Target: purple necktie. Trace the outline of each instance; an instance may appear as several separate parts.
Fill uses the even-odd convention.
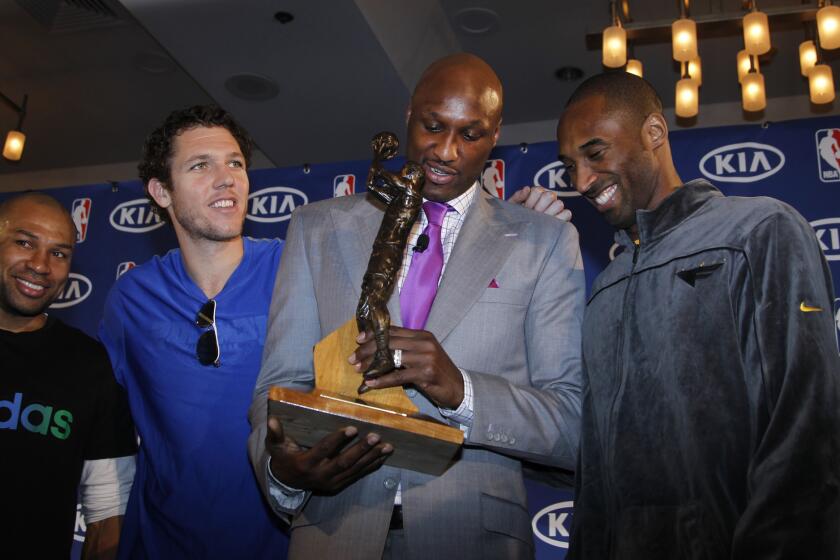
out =
[[[441,238],[441,226],[445,215],[451,208],[448,204],[430,201],[426,201],[422,206],[429,222],[423,232],[429,239],[427,250],[413,254],[407,275],[400,293],[400,302],[402,322],[404,327],[412,329],[424,329],[433,302],[435,298],[443,265],[443,250]]]

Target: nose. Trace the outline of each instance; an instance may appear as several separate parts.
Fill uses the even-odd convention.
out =
[[[457,135],[454,130],[453,132],[443,135],[435,146],[434,151],[435,158],[444,163],[451,162],[457,159],[459,150],[458,139]]]
[[[39,275],[46,275],[50,273],[50,267],[49,252],[42,250],[37,250],[32,252],[27,262],[27,267],[33,272]]]
[[[576,163],[574,172],[570,174],[572,182],[574,187],[580,194],[585,195],[591,189],[593,184],[597,178],[597,175],[588,165],[580,163]]]
[[[234,173],[232,169],[226,165],[221,166],[220,170],[216,177],[216,188],[220,189],[223,188],[227,188],[233,186],[235,181]]]

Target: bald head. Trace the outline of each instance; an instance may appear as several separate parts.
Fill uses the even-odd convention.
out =
[[[64,221],[73,233],[73,238],[75,238],[75,228],[73,221],[69,212],[61,203],[51,196],[42,193],[34,192],[28,192],[8,199],[0,204],[0,229],[4,228],[10,219],[21,212],[37,212],[38,208],[51,210],[47,214],[53,219]]]
[[[503,101],[503,94],[501,82],[492,68],[482,59],[474,55],[466,53],[458,53],[440,59],[431,64],[423,73],[412,95],[412,106],[416,99],[430,95],[439,97],[448,94],[459,93],[477,101],[483,110],[487,111],[497,123],[501,120]]]
[[[457,54],[442,58],[428,67],[421,77],[413,93],[407,116],[408,138],[406,152],[408,159],[423,166],[425,173],[423,196],[430,201],[447,202],[466,193],[475,183],[499,137],[502,107],[502,89],[500,81],[490,66],[478,57],[468,54]]]
[[[593,76],[581,83],[567,102],[567,107],[598,96],[604,100],[604,108],[611,113],[620,114],[628,119],[630,123],[640,126],[648,116],[654,113],[662,113],[662,102],[655,90],[646,80],[624,71],[612,71]]]

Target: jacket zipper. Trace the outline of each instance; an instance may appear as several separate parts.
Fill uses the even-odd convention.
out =
[[[624,362],[623,358],[626,327],[628,318],[628,296],[633,285],[635,270],[641,246],[635,242],[631,268],[624,294],[622,304],[622,321],[619,327],[619,341],[616,355],[618,364],[618,385],[614,394],[606,424],[606,431],[604,443],[606,447],[603,452],[605,458],[604,479],[608,509],[609,545],[608,558],[612,558],[616,547],[615,536],[615,529],[617,521],[618,498],[614,494],[614,487],[611,466],[613,462],[613,453],[614,447],[612,443],[614,427],[613,419],[618,400],[624,388],[625,380]]]

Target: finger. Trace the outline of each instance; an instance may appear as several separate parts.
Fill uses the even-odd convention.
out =
[[[550,205],[557,200],[557,195],[549,190],[544,190],[541,194],[537,202],[534,207],[534,210],[538,212],[546,212]]]
[[[372,357],[376,350],[376,345],[375,340],[371,339],[366,342],[358,346],[355,352],[348,357],[348,362],[353,365],[359,364]]]
[[[519,190],[514,193],[508,200],[513,203],[517,204],[521,204],[527,199],[531,189],[526,186]]]
[[[276,447],[282,447],[285,440],[282,423],[277,416],[269,416],[267,423],[267,432],[265,442],[266,448],[269,450]]]
[[[356,436],[359,431],[353,425],[331,433],[326,436],[313,445],[307,454],[308,460],[313,463],[335,456],[350,440]]]
[[[572,218],[572,214],[570,210],[566,209],[556,215],[555,217],[565,222],[570,222]]]
[[[390,387],[394,387],[412,383],[417,374],[416,370],[407,366],[406,369],[398,369],[374,379],[366,379],[364,384],[372,389],[382,389]],[[405,359],[402,364],[405,365]]]
[[[549,216],[557,217],[557,215],[561,213],[564,209],[563,203],[558,199],[556,199],[547,206],[543,212],[544,213]]]
[[[388,443],[381,443],[372,448],[349,468],[340,473],[335,477],[335,481],[341,485],[353,479],[362,477],[379,468],[392,455],[394,447]]]
[[[340,452],[335,458],[331,467],[331,474],[335,476],[348,469],[352,469],[357,462],[367,455],[381,442],[381,438],[377,433],[371,432],[360,438],[355,442]]]

